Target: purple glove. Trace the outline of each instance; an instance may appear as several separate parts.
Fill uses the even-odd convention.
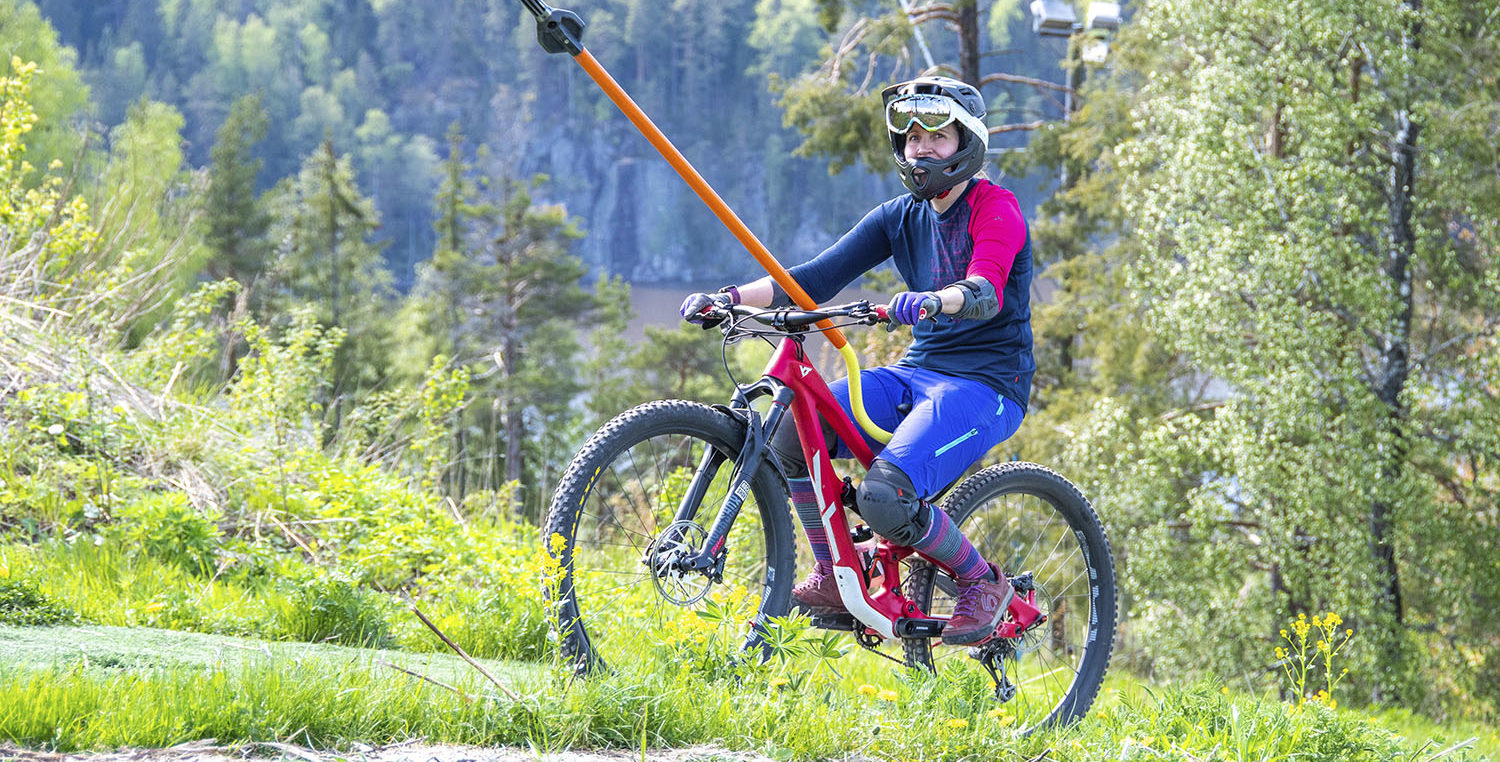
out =
[[[702,322],[705,317],[702,313],[711,306],[716,306],[722,309],[734,305],[733,295],[721,292],[712,294],[704,293],[692,293],[687,296],[680,307],[680,314],[685,321],[697,323]]]
[[[935,319],[941,310],[941,300],[935,292],[917,292],[907,291],[896,294],[889,305],[889,314],[894,322],[905,325],[913,325],[923,318]]]

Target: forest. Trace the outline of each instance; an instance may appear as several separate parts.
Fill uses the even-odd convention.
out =
[[[475,655],[536,660],[548,649],[543,600],[514,592],[560,473],[591,430],[632,405],[661,398],[721,402],[767,355],[742,349],[721,358],[717,334],[689,326],[630,332],[632,284],[727,283],[759,275],[756,265],[568,57],[546,55],[520,2],[361,0],[0,0],[0,595],[31,595],[33,618],[410,647],[419,641],[380,601],[421,599]],[[879,121],[880,88],[928,70],[980,85],[992,134],[987,174],[1021,198],[1046,298],[1033,304],[1038,368],[1026,423],[984,461],[1034,460],[1069,476],[1093,502],[1111,535],[1123,593],[1116,665],[1151,680],[1276,685],[1287,620],[1334,611],[1351,632],[1338,692],[1346,703],[1494,723],[1500,715],[1500,211],[1500,13],[1470,0],[1131,1],[1102,58],[1080,52],[1104,35],[1040,38],[1020,0],[893,3],[860,0],[578,1],[589,47],[787,266],[810,258],[899,187]],[[311,594],[347,602],[348,622],[307,623],[288,614]],[[62,569],[108,569],[124,597],[108,603]],[[867,365],[890,356],[897,334],[858,338]],[[241,598],[188,594],[206,579]]]

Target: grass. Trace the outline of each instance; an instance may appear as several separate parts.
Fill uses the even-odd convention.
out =
[[[1050,760],[1157,759],[1226,760],[1428,760],[1463,739],[1419,724],[1397,732],[1357,712],[1233,695],[1211,686],[1157,689],[1114,677],[1091,718],[1074,729],[1018,738],[992,703],[977,700],[942,678],[887,671],[885,681],[898,695],[894,701],[863,695],[852,681],[821,673],[793,691],[754,674],[742,679],[707,679],[660,664],[634,664],[605,679],[572,681],[543,663],[488,662],[486,667],[519,696],[505,699],[453,657],[312,644],[291,644],[158,630],[91,627],[33,628],[3,627],[0,638],[0,737],[30,747],[67,751],[129,747],[163,747],[208,737],[223,743],[271,741],[334,749],[423,738],[430,742],[531,747],[544,751],[578,748],[640,749],[711,743],[785,759],[837,759],[853,753],[876,759],[1032,759],[1045,752]],[[1443,760],[1493,759],[1494,731],[1471,747],[1454,749]],[[393,670],[387,661],[446,682],[466,696]]]
[[[535,620],[545,610],[530,567],[536,550],[522,541],[497,544],[476,566],[505,585],[412,589],[438,626],[475,652],[526,657],[484,663],[517,698],[490,687],[473,669],[447,653],[393,597],[321,569],[315,576],[290,552],[223,574],[208,574],[125,549],[117,540],[0,544],[0,580],[10,584],[18,606],[75,613],[86,625],[0,626],[0,741],[65,752],[131,747],[164,747],[211,737],[224,744],[283,741],[323,749],[409,741],[532,748],[542,751],[587,748],[635,750],[708,744],[784,759],[1073,760],[1159,759],[1288,762],[1500,760],[1500,741],[1494,728],[1464,724],[1440,725],[1400,711],[1373,715],[1311,703],[1298,707],[1264,696],[1239,694],[1217,685],[1153,686],[1113,673],[1088,719],[1077,727],[1022,737],[1015,731],[1024,706],[997,704],[974,670],[948,669],[937,675],[917,674],[858,650],[845,635],[834,640],[851,653],[824,661],[805,656],[757,668],[725,669],[723,653],[735,643],[735,615],[714,624],[686,616],[682,642],[652,651],[645,635],[625,639],[624,652],[639,654],[606,677],[575,681],[558,666]]]

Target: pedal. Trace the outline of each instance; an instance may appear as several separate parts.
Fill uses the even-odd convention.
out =
[[[845,613],[833,613],[815,614],[811,616],[811,626],[815,628],[840,631],[855,631],[859,628],[859,624],[852,614]]]
[[[893,623],[893,632],[898,636],[904,638],[925,638],[940,637],[946,621],[938,619],[900,618]]]

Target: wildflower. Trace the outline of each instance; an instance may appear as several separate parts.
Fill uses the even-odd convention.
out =
[[[990,719],[998,719],[1007,715],[1008,713],[1006,709],[1002,708],[997,708],[989,711],[987,714]]]
[[[787,678],[778,676],[770,679],[769,684],[771,688],[780,688],[789,684],[790,680]]]
[[[862,695],[869,697],[877,696],[878,690],[875,686],[867,684],[863,684],[858,687],[857,692]]]
[[[969,723],[967,719],[959,718],[950,718],[946,723],[949,728],[956,729],[964,729],[968,727]]]
[[[898,700],[898,695],[896,691],[888,689],[878,691],[877,698],[883,701],[894,702]]]

